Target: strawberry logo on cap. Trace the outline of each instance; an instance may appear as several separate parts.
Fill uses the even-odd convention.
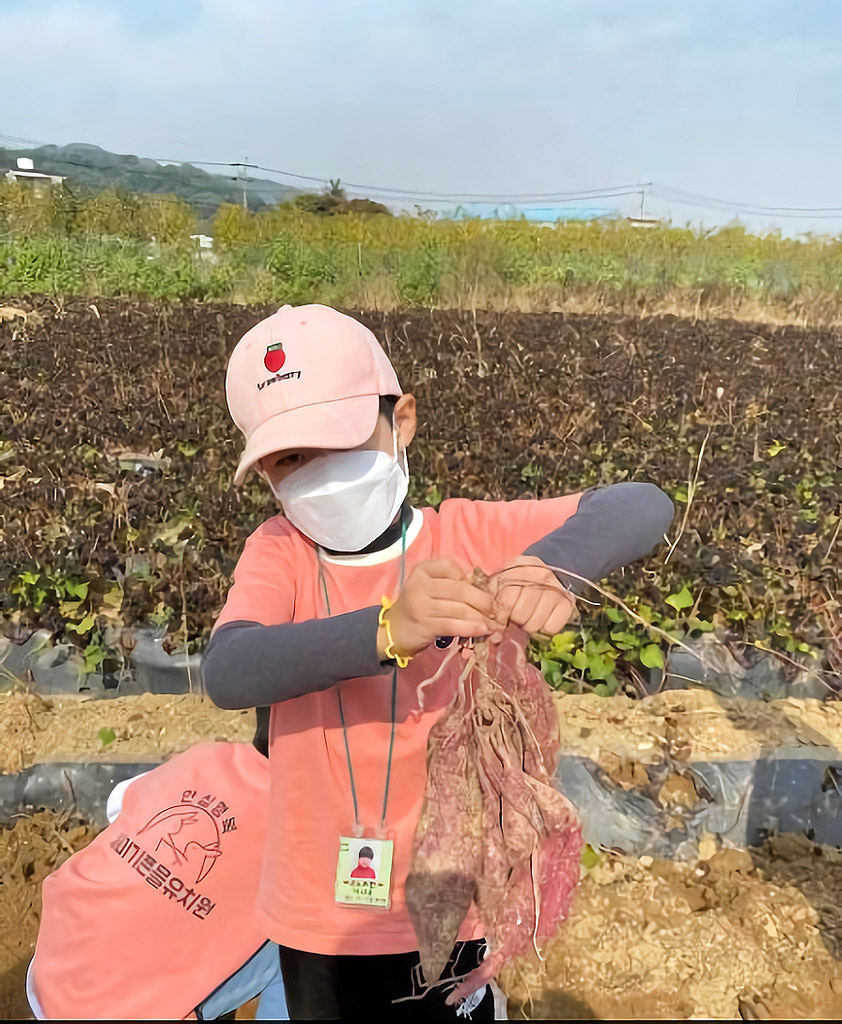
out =
[[[264,358],[264,364],[267,370],[272,373],[277,373],[284,365],[286,358],[282,343],[275,343],[268,346]]]

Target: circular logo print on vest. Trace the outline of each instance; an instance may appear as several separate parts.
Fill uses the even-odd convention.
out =
[[[221,853],[219,824],[207,809],[185,802],[167,807],[155,815],[140,829],[138,835],[145,834],[155,854],[171,868],[178,868],[182,877],[190,877],[194,884],[201,882],[210,872]]]
[[[272,373],[276,373],[283,367],[286,357],[283,348],[282,343],[276,343],[268,346],[264,358],[264,364],[267,370]]]

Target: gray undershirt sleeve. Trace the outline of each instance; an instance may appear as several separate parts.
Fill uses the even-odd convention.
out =
[[[206,650],[203,667],[206,691],[216,705],[227,710],[265,706],[327,688],[344,679],[373,676],[389,672],[392,664],[380,662],[376,647],[379,605],[345,614],[302,622],[267,625],[242,621],[227,623],[219,627]]]
[[[626,482],[588,491],[582,496],[576,513],[559,528],[531,546],[525,553],[539,558],[550,566],[566,569],[596,583],[618,569],[647,556],[662,542],[674,515],[674,506],[668,496],[655,485],[641,482]],[[559,573],[559,578],[573,593],[582,594],[588,589],[586,585],[572,577]]]
[[[390,672],[392,664],[380,662],[376,648],[378,606],[328,618],[274,626],[242,621],[223,624],[215,633],[207,649],[204,662],[205,685],[210,698],[223,709],[239,709],[266,706],[328,688],[345,679],[374,676]],[[575,515],[524,553],[541,558],[548,565],[565,568],[596,582],[623,566],[646,556],[661,542],[675,512],[671,500],[653,484],[627,482],[585,492]],[[577,594],[587,587],[578,581],[560,574],[562,581]]]

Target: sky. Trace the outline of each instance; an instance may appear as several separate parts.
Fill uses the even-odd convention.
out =
[[[842,234],[842,2],[833,0],[476,0],[0,0],[0,136],[55,143],[90,142],[116,152],[183,161],[244,160],[305,175],[407,190],[511,196],[577,191],[637,182],[655,182],[660,188],[646,199],[646,213],[713,226],[731,221],[734,211],[682,204],[672,189],[766,207],[838,207],[836,218],[764,213],[741,218],[751,228]],[[640,208],[637,196],[598,201],[631,214]]]

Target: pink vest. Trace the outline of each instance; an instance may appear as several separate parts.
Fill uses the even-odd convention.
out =
[[[253,919],[267,826],[269,761],[249,744],[205,743],[184,752],[134,782],[126,790],[120,814],[88,847],[72,856],[43,882],[43,910],[33,965],[32,987],[47,1017],[86,1019],[183,1019],[222,982],[233,973],[267,940]]]

